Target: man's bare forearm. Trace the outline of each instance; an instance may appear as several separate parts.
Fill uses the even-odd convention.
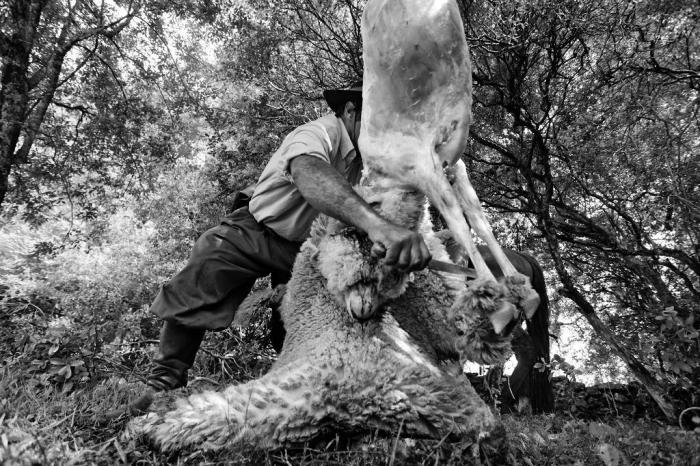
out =
[[[425,267],[430,259],[430,253],[420,234],[388,221],[377,214],[353,189],[348,181],[326,162],[315,157],[302,155],[292,160],[290,168],[294,181],[302,196],[317,210],[363,230],[374,244],[373,253],[385,256],[384,263],[405,270],[416,270]]]
[[[354,190],[348,181],[326,162],[312,156],[299,156],[292,160],[290,170],[295,183],[300,192],[310,205],[320,212],[338,219],[349,225],[353,225],[369,233],[381,223],[385,222]]]

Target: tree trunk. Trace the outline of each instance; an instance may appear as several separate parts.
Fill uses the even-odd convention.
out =
[[[29,89],[28,74],[30,56],[41,14],[47,0],[35,0],[30,2],[18,1],[12,3],[9,8],[11,18],[9,22],[11,33],[7,41],[4,45],[5,57],[0,85],[0,208],[4,201],[8,188],[8,180],[15,161],[16,148],[27,112],[28,93]]]
[[[669,421],[676,421],[674,406],[664,397],[665,390],[661,383],[656,380],[636,357],[627,349],[618,342],[614,335],[610,330],[598,317],[595,313],[584,313],[584,316],[592,326],[597,335],[605,340],[618,354],[625,362],[638,381],[642,384]]]
[[[580,311],[593,328],[597,335],[607,343],[627,365],[634,376],[645,388],[669,421],[675,421],[675,411],[673,406],[664,396],[665,390],[663,384],[656,380],[646,368],[628,349],[621,345],[613,333],[598,317],[593,306],[575,286],[572,278],[565,268],[558,249],[558,243],[555,237],[541,224],[546,237],[548,246],[560,279],[564,287],[559,293],[572,300],[578,307]]]
[[[28,60],[22,61],[21,47],[17,47],[13,45],[8,52],[8,59],[2,70],[2,79],[0,91],[0,205],[1,207],[8,189],[8,180],[14,161],[15,149],[17,145],[27,104],[27,90],[26,71],[28,64]]]
[[[38,99],[31,113],[25,118],[24,139],[22,145],[15,153],[15,161],[19,163],[26,162],[35,139],[38,133],[49,106],[53,100],[59,81],[59,79],[65,57],[65,53],[61,51],[57,51],[51,58],[45,70],[45,76],[39,85]]]

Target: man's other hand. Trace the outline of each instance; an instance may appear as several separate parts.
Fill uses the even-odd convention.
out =
[[[431,255],[422,237],[419,233],[412,231],[389,222],[384,222],[384,224],[368,233],[370,238],[373,242],[372,253],[379,257],[384,257],[384,261],[386,265],[391,266],[403,271],[410,271],[423,269],[427,266],[431,258]]]

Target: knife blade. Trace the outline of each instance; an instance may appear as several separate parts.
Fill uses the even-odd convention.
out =
[[[477,276],[475,269],[455,264],[449,262],[432,259],[431,260],[428,265],[428,268],[435,271],[445,272],[450,273],[463,275],[469,278],[475,279]]]

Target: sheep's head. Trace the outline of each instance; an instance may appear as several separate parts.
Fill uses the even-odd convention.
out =
[[[352,317],[359,320],[365,320],[376,314],[384,303],[401,295],[406,290],[411,274],[385,265],[382,260],[371,253],[372,243],[366,235],[353,227],[347,227],[340,221],[329,219],[325,234],[318,243],[318,268],[326,280],[326,285],[341,306],[345,306]],[[410,229],[418,228],[423,221],[425,208],[423,196],[413,192],[391,189],[376,185],[364,185],[357,188],[358,192],[370,206],[386,219]]]
[[[377,313],[383,303],[400,295],[405,289],[409,275],[383,265],[382,260],[371,255],[371,243],[365,235],[352,227],[345,227],[334,233],[329,234],[320,242],[318,250],[318,268],[326,280],[326,287],[335,297],[339,305],[344,306],[353,318],[364,321]]]

